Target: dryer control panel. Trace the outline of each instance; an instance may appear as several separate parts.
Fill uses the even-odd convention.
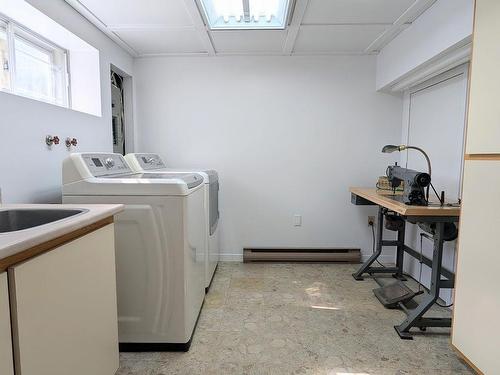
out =
[[[161,169],[166,168],[166,167],[161,158],[158,154],[146,153],[137,153],[133,154],[137,162],[140,166],[142,170],[150,170]]]
[[[87,167],[91,173],[95,177],[99,177],[111,175],[126,174],[132,173],[131,169],[128,166],[123,156],[119,154],[109,153],[110,154],[103,153],[95,154],[82,154],[82,158]]]

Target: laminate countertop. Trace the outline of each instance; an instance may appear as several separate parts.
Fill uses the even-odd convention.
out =
[[[82,210],[82,212],[72,216],[49,223],[26,229],[10,232],[0,233],[0,271],[5,269],[6,258],[16,258],[16,254],[24,252],[27,250],[58,239],[69,238],[71,233],[78,232],[82,234],[93,229],[93,225],[109,218],[123,210],[124,206],[120,204],[4,204],[0,206],[0,211],[11,210],[49,210],[53,209],[64,210]],[[17,260],[22,260],[18,256]]]

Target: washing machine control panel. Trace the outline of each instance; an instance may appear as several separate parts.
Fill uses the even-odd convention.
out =
[[[143,170],[150,170],[166,168],[166,167],[162,160],[160,156],[156,154],[146,153],[136,153],[135,157],[142,169]]]
[[[100,177],[104,176],[132,173],[125,160],[122,155],[116,154],[86,154],[82,156],[83,160],[87,167],[94,177]]]

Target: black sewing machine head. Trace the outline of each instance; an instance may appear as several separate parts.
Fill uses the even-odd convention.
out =
[[[403,202],[406,204],[424,206],[428,205],[425,192],[425,188],[429,186],[431,181],[431,176],[427,173],[400,167],[396,164],[396,165],[388,167],[386,173],[390,184],[393,189],[397,188],[404,180]]]

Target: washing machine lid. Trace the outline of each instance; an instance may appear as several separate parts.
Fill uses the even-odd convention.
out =
[[[180,183],[186,184],[189,189],[193,188],[203,183],[204,179],[201,175],[194,173],[133,173],[131,174],[123,175],[123,174],[108,176],[103,177],[106,178],[120,179],[131,180],[176,180]]]
[[[218,181],[218,172],[212,169],[199,169],[193,168],[189,169],[181,168],[168,168],[158,154],[150,153],[130,153],[125,155],[125,159],[132,170],[136,172],[159,173],[197,173],[203,176],[205,184],[213,183]]]
[[[203,181],[203,177],[194,173],[188,173],[171,175],[165,174],[153,175],[133,172],[128,166],[122,155],[110,153],[76,153],[71,155],[63,161],[63,195],[162,195],[166,196],[175,195],[187,195],[200,187]]]

